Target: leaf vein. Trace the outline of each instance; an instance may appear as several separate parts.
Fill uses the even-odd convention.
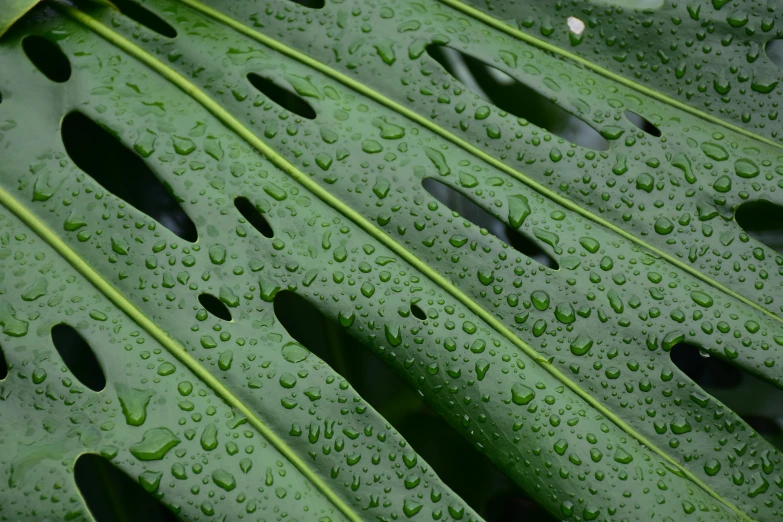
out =
[[[754,520],[711,488],[678,462],[629,425],[550,363],[531,346],[520,339],[497,319],[450,282],[360,214],[333,195],[279,154],[210,97],[178,73],[147,52],[88,15],[71,7],[61,6],[68,14],[91,30],[143,63],[189,95],[240,137],[264,155],[267,159],[326,203],[390,249],[449,293],[563,384],[634,439],[656,453],[690,481],[745,520]],[[340,76],[354,89],[392,107],[399,107],[400,112],[421,123],[414,113],[362,85],[276,41],[271,40],[276,50],[286,49],[287,54],[341,81]],[[178,0],[200,11],[266,44],[270,39],[215,11],[192,0]],[[482,152],[476,151],[481,158],[502,165],[505,171],[522,175]],[[459,145],[463,143],[458,137],[452,136],[453,141]],[[435,126],[446,139],[448,132]],[[294,454],[294,464],[301,461]],[[167,335],[170,343],[177,346]],[[88,268],[94,276],[101,278]],[[207,371],[199,366],[202,373]],[[109,283],[101,280],[106,285],[110,287]]]

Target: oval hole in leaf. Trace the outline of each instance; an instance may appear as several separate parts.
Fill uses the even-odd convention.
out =
[[[693,345],[685,343],[679,343],[672,348],[670,354],[672,362],[684,373],[695,382],[703,387],[732,387],[739,384],[742,371],[738,368],[716,357],[705,356],[699,348]]]
[[[87,387],[95,391],[100,391],[105,387],[106,379],[98,361],[92,349],[80,334],[72,326],[65,324],[58,324],[53,327],[51,331],[52,340],[63,361],[75,378]]]
[[[7,362],[4,355],[2,346],[0,346],[0,380],[3,380],[8,374],[8,367]]]
[[[490,214],[486,210],[458,191],[434,178],[425,178],[422,182],[423,187],[434,197],[453,211],[480,228],[484,228],[492,234],[519,252],[548,268],[558,270],[559,263],[534,240],[521,231],[512,227],[498,218]]]
[[[263,94],[276,104],[293,113],[308,119],[315,119],[316,113],[309,103],[300,96],[294,92],[285,88],[278,86],[275,82],[251,72],[247,77],[251,84]]]
[[[635,126],[644,132],[655,137],[660,137],[662,134],[658,127],[642,116],[630,110],[626,110],[624,114],[629,121]]]
[[[231,321],[232,317],[231,313],[227,306],[218,298],[210,294],[203,293],[199,295],[198,299],[201,305],[211,314],[225,321]]]
[[[767,56],[774,64],[783,69],[783,39],[774,39],[767,42],[764,49]]]
[[[289,0],[295,3],[301,5],[308,8],[316,9],[320,9],[325,7],[325,0]]]
[[[91,514],[96,522],[115,522],[119,520],[154,522],[175,522],[179,519],[150,493],[146,492],[145,487],[152,488],[161,477],[152,471],[145,472],[139,469],[139,481],[134,480],[118,469],[102,456],[88,453],[80,455],[74,466],[75,482]]]
[[[424,402],[420,394],[377,355],[347,333],[343,327],[327,318],[305,298],[286,289],[275,294],[274,315],[294,339],[306,347],[348,381],[357,393],[395,428],[416,450],[417,454],[428,462],[444,482],[481,515],[491,509],[493,513],[519,513],[505,504],[526,503],[526,494],[493,465],[450,425]],[[475,475],[492,485],[485,488],[475,488]],[[535,513],[544,512],[531,503],[525,504]],[[486,518],[487,522],[514,520],[507,518]],[[545,522],[553,519],[543,517],[530,519]],[[465,469],[474,470],[471,474],[463,473]],[[460,422],[460,417],[455,417],[455,422]]]
[[[423,321],[427,319],[426,313],[417,305],[419,304],[411,304],[410,307],[412,315],[418,319]]]
[[[58,83],[62,83],[68,80],[71,75],[71,66],[69,61],[58,45],[43,37],[36,35],[31,35],[24,38],[22,42],[22,46],[25,53],[28,58],[36,67],[40,71],[50,80]]]
[[[234,204],[246,221],[265,237],[271,238],[275,235],[270,225],[261,212],[245,197],[238,197],[234,199]]]
[[[748,373],[743,369],[714,356],[708,356],[696,346],[686,343],[678,343],[670,352],[671,360],[678,368],[703,389],[738,415],[769,442],[779,448],[783,448],[783,427],[778,419],[783,416],[780,406],[783,402],[783,390]]]
[[[169,185],[161,182],[140,157],[123,146],[116,136],[80,112],[71,112],[63,120],[61,130],[63,143],[69,156],[79,168],[88,174],[105,189],[154,219],[184,240],[194,243],[198,238],[197,230],[193,222],[182,209],[173,195]]]
[[[434,44],[427,47],[427,53],[441,65],[447,72],[480,97],[493,104],[501,110],[528,121],[566,140],[581,146],[595,150],[609,150],[609,143],[600,133],[580,118],[573,115],[535,90],[500,70],[474,57],[447,46]]]
[[[122,14],[153,31],[167,38],[175,38],[178,32],[167,22],[151,11],[136,2],[129,0],[110,0]]]
[[[783,254],[783,207],[765,200],[760,200],[741,204],[735,211],[735,220],[744,231],[751,237],[757,240],[778,253]]]

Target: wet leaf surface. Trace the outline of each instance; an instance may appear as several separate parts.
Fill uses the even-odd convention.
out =
[[[334,2],[148,0],[142,7],[154,16],[130,18],[106,6],[43,4],[0,39],[0,342],[8,373],[0,383],[0,492],[4,515],[16,520],[90,518],[73,476],[78,456],[93,452],[136,481],[181,520],[210,519],[387,520],[480,520],[480,515],[462,501],[390,424],[358,395],[338,368],[331,368],[276,316],[277,295],[295,294],[389,365],[439,415],[558,520],[772,520],[780,517],[780,452],[676,366],[669,353],[686,343],[774,385],[780,385],[783,258],[754,231],[768,228],[734,216],[740,205],[763,201],[780,206],[781,158],[776,115],[777,76],[765,59],[735,67],[740,51],[772,36],[776,13],[749,3],[651,8],[581,7],[585,32],[573,37],[570,4],[531,1],[522,14],[518,4],[439,2]],[[610,148],[597,151],[576,145],[496,106],[454,76],[425,51],[429,45],[448,46],[520,82],[598,132]],[[197,233],[180,235],[171,213],[121,199],[71,155],[60,122],[75,110],[105,130],[155,177],[161,201],[182,211]],[[88,345],[106,379],[102,392],[80,385],[51,342],[51,328],[66,321]],[[434,198],[422,184],[428,177],[467,198],[499,223],[489,231]],[[25,38],[42,38],[57,46],[69,63],[70,77],[51,79],[24,49]],[[509,233],[522,235],[553,261],[545,266],[506,242]],[[507,502],[484,512],[514,513],[520,507]],[[118,166],[115,175],[138,179]],[[268,81],[266,92],[249,78]]]

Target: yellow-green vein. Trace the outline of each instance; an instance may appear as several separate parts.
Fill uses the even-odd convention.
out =
[[[443,128],[424,116],[368,88],[363,84],[313,59],[308,56],[248,27],[241,23],[195,0],[177,0],[182,3],[281,53],[302,63],[334,79],[367,97],[387,107],[444,138],[489,164],[511,176],[558,204],[600,225],[609,229],[628,240],[659,256],[680,269],[722,292],[753,308],[776,321],[783,322],[782,318],[758,304],[705,275],[682,261],[633,235],[622,228],[592,213],[582,206],[550,189]],[[449,3],[453,0],[441,0]]]
[[[349,521],[358,522],[362,520],[301,458],[246,405],[188,353],[188,351],[170,336],[98,273],[54,232],[31,211],[6,190],[0,186],[0,204],[9,210],[46,242],[116,306],[148,333],[228,404],[247,418],[249,423],[307,478]]]
[[[91,30],[146,65],[189,95],[217,118],[227,127],[264,155],[267,159],[326,203],[352,221],[454,297],[533,360],[538,361],[541,367],[629,435],[668,462],[693,483],[745,520],[753,520],[731,502],[724,498],[644,436],[636,431],[591,395],[550,364],[532,347],[517,337],[497,319],[446,279],[368,220],[326,190],[269,146],[214,100],[181,75],[135,44],[88,15],[69,7],[62,7],[67,13]]]
[[[559,55],[577,63],[611,80],[638,91],[650,97],[696,116],[710,122],[777,148],[783,148],[781,144],[730,123],[656,91],[610,71],[560,47],[553,45],[514,28],[477,9],[458,0],[438,0],[438,1],[515,38],[545,50]]]

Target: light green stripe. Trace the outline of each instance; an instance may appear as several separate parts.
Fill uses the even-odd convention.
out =
[[[458,0],[437,0],[515,38],[578,63],[582,66],[625,86],[631,88],[657,100],[694,115],[705,120],[769,145],[779,148],[783,148],[783,144],[781,144],[730,123],[656,91],[610,71],[562,48],[541,40],[508,25],[477,9]]]
[[[53,248],[93,285],[130,318],[146,331],[228,404],[247,418],[249,422],[264,437],[310,481],[352,522],[361,522],[362,518],[355,513],[308,467],[304,461],[247,406],[207,370],[191,357],[185,348],[172,338],[89,265],[53,231],[7,191],[0,186],[0,203],[12,212]]]
[[[351,522],[361,522],[362,518],[351,509],[294,451],[290,446],[273,431],[244,403],[190,355],[185,348],[172,338],[162,329],[97,272],[42,221],[2,187],[0,187],[0,203],[11,211],[38,235],[51,246],[115,305],[147,332],[228,404],[241,413],[256,430],[290,462]],[[71,16],[119,47],[138,57],[144,51],[115,34],[87,15],[67,6],[58,3],[57,7],[66,11]],[[184,89],[193,97],[196,93]],[[167,77],[180,87],[179,83]],[[135,53],[129,47],[134,47]]]
[[[212,8],[202,4],[195,0],[177,0],[215,19],[237,31],[336,80],[379,103],[384,105],[469,152],[483,161],[508,174],[558,204],[614,232],[632,242],[652,252],[707,284],[783,324],[783,319],[767,309],[712,279],[673,256],[642,240],[614,224],[590,212],[582,206],[567,198],[562,196],[474,146],[425,117],[388,98],[357,81],[313,59],[306,55],[244,25]],[[453,0],[440,0],[448,3]]]
[[[544,357],[528,344],[518,338],[497,319],[421,260],[407,250],[365,218],[326,190],[270,147],[215,101],[178,73],[142,49],[86,14],[67,8],[68,12],[86,26],[110,42],[145,64],[188,94],[239,136],[259,151],[270,161],[326,203],[354,222],[368,233],[440,286],[512,343],[581,398],[631,436],[675,467],[686,477],[718,501],[736,513],[740,518],[751,521],[749,517],[730,502],[722,497],[640,433],[636,431],[556,368],[547,362]]]

